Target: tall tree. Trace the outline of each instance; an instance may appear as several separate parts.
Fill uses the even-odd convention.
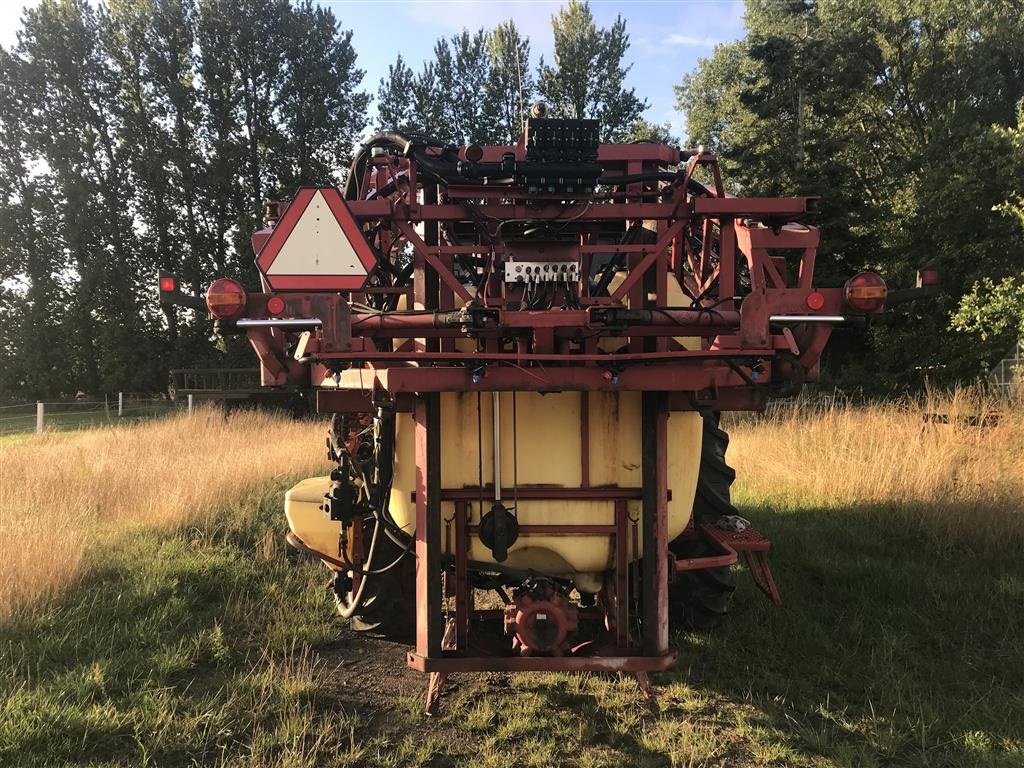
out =
[[[572,0],[551,18],[554,37],[554,66],[547,66],[541,58],[538,76],[538,91],[551,107],[553,115],[577,119],[596,118],[601,122],[603,141],[618,141],[628,135],[631,127],[647,107],[646,102],[637,96],[634,89],[625,89],[625,78],[632,66],[622,63],[630,44],[624,21],[619,15],[611,28],[598,28],[587,1]]]
[[[378,90],[378,116],[381,129],[402,129],[425,132],[438,141],[454,144],[475,143],[493,143],[504,139],[505,131],[498,114],[502,106],[494,91],[495,76],[489,51],[490,34],[482,29],[472,33],[464,29],[460,34],[437,40],[433,50],[433,58],[425,62],[420,72],[414,75],[400,55],[390,68],[387,78],[381,78]]]
[[[278,99],[283,133],[287,138],[274,161],[278,171],[278,188],[289,195],[297,185],[313,183],[322,184],[338,180],[337,169],[348,165],[353,147],[365,123],[370,97],[357,89],[365,73],[357,67],[351,32],[339,32],[338,22],[330,10],[312,4],[312,0],[305,0],[293,9],[288,27],[285,61],[288,77],[283,84]]]
[[[498,143],[515,143],[523,129],[523,121],[534,97],[536,85],[530,65],[530,39],[521,36],[513,20],[509,19],[488,32],[486,46],[489,63],[489,71],[485,87],[489,113],[493,120],[489,138]]]
[[[61,366],[65,363],[67,352],[66,336],[69,332],[65,315],[59,309],[67,304],[67,293],[61,276],[66,269],[64,248],[59,236],[59,220],[49,179],[45,176],[33,175],[26,165],[26,148],[30,138],[28,105],[19,86],[24,77],[23,64],[0,48],[0,255],[0,347],[0,400],[9,398],[12,392],[30,390],[48,398],[59,392]]]
[[[394,64],[389,65],[387,76],[379,81],[377,100],[377,130],[419,131],[426,127],[418,123],[420,112],[414,100],[415,75],[407,65],[400,52]]]
[[[129,213],[130,171],[138,144],[117,140],[125,131],[117,68],[105,54],[100,43],[108,34],[109,19],[104,9],[97,10],[83,0],[60,2],[49,0],[26,12],[23,34],[17,49],[26,69],[22,85],[33,109],[27,149],[48,165],[63,207],[61,228],[71,264],[81,281],[69,307],[76,337],[75,358],[68,360],[84,388],[93,391],[123,382],[130,366],[127,359],[137,300],[131,265],[136,240]]]
[[[436,41],[430,88],[430,102],[437,105],[437,113],[433,123],[433,133],[440,140],[456,144],[471,143],[490,143],[490,135],[494,121],[490,114],[486,88],[490,66],[486,47],[487,33],[482,29],[472,33],[465,29],[460,34]],[[426,85],[425,77],[421,82]]]

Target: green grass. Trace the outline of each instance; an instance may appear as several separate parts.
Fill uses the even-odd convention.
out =
[[[745,509],[775,541],[774,566],[786,603],[773,608],[742,573],[733,612],[724,628],[711,636],[680,634],[673,638],[681,656],[677,668],[657,677],[662,713],[649,715],[629,678],[584,675],[454,676],[444,695],[440,717],[428,721],[420,710],[425,678],[400,687],[369,679],[367,691],[346,691],[335,672],[340,631],[323,598],[324,569],[272,544],[283,524],[279,511],[281,484],[263,489],[204,524],[170,533],[143,533],[89,554],[86,573],[73,589],[22,613],[0,629],[0,765],[5,766],[363,766],[455,765],[504,766],[1019,766],[1024,765],[1024,570],[1022,559],[939,547],[934,539],[893,521],[883,510],[838,513],[796,505],[767,511],[747,497]]]

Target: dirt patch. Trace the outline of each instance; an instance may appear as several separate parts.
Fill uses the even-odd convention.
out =
[[[426,691],[427,676],[406,667],[406,653],[412,649],[408,645],[357,634],[345,628],[336,642],[316,648],[320,661],[329,672],[325,688],[346,710],[357,713],[370,732],[390,731],[389,725],[397,725],[396,718],[387,716],[399,707],[401,700],[413,697],[421,700]]]

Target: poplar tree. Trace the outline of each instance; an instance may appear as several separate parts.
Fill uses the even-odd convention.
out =
[[[624,21],[620,15],[610,28],[597,28],[588,2],[571,0],[552,17],[554,44],[553,67],[546,64],[542,57],[538,73],[538,91],[551,110],[552,116],[579,119],[590,118],[600,120],[603,140],[607,142],[619,141],[626,137],[634,123],[647,107],[646,102],[637,96],[634,89],[625,87],[625,78],[631,67],[623,62],[630,43]]]

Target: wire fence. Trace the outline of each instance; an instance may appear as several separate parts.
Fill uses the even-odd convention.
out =
[[[1008,356],[999,362],[992,371],[989,378],[990,386],[996,389],[1000,389],[1009,393],[1024,390],[1024,340],[1020,340]]]
[[[62,431],[146,420],[191,410],[192,398],[175,401],[163,398],[146,398],[119,393],[102,401],[94,400],[44,401],[17,403],[0,405],[0,437],[4,436],[49,431]]]

